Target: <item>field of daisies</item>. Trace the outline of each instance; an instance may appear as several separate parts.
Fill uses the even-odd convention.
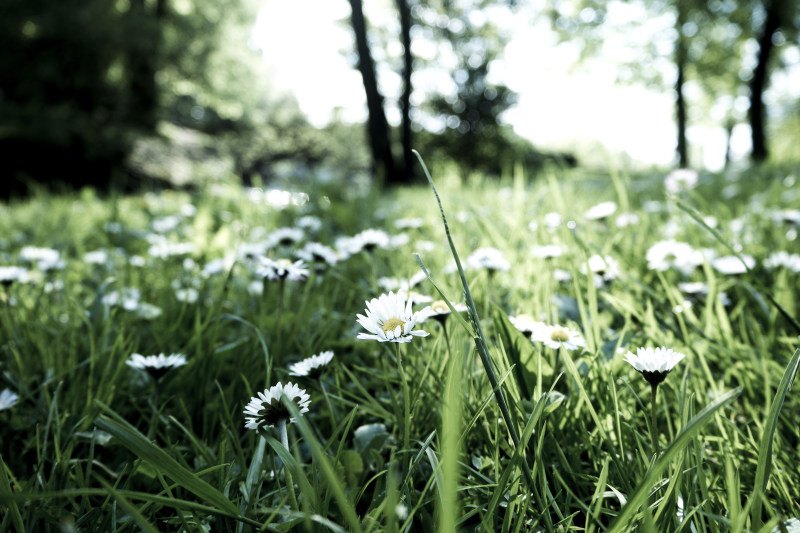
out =
[[[550,171],[528,180],[517,173],[498,180],[459,180],[445,171],[433,172],[433,183],[389,192],[374,191],[361,180],[289,180],[250,190],[221,182],[196,193],[168,191],[101,197],[91,191],[58,195],[42,193],[0,207],[0,531],[363,532],[535,532],[542,531],[773,532],[800,531],[800,399],[792,386],[800,361],[800,220],[799,170],[765,169],[714,175],[686,171],[643,175]]]

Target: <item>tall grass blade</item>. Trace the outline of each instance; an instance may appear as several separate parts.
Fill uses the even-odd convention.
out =
[[[651,468],[650,468],[634,493],[608,528],[607,533],[616,533],[631,527],[636,513],[646,502],[654,485],[672,460],[682,451],[689,441],[709,420],[715,412],[734,400],[741,393],[741,389],[737,388],[726,393],[719,397],[689,421],[685,428],[678,434]]]
[[[238,510],[235,505],[218,490],[181,465],[160,448],[153,444],[149,439],[110,408],[99,401],[95,403],[109,416],[100,415],[96,420],[97,427],[117,438],[121,443],[138,457],[147,461],[158,470],[171,478],[181,486],[192,493],[233,516],[238,516]]]
[[[18,506],[15,500],[9,499],[7,503],[9,508],[8,512],[12,522],[17,532],[21,533],[25,531],[21,514]],[[13,494],[11,485],[8,476],[5,463],[0,455],[0,497],[5,494],[10,496]]]
[[[494,391],[497,402],[515,448],[520,446],[520,436],[495,370],[495,364],[489,352],[480,323],[477,310],[468,285],[464,271],[453,241],[441,201],[431,176],[422,158],[418,152],[414,152],[435,195],[443,222],[447,238],[459,275],[462,285],[469,316],[473,331],[473,338],[484,369]],[[535,490],[535,486],[531,472],[524,457],[522,457],[523,472],[531,490]]]
[[[797,349],[787,367],[774,397],[759,444],[759,453],[753,493],[751,497],[752,501],[751,512],[751,529],[755,531],[761,527],[762,522],[761,517],[762,501],[770,476],[772,461],[773,442],[779,415],[788,391],[791,386],[800,366],[800,349]]]

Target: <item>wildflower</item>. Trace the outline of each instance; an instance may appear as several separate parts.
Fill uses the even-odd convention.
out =
[[[165,259],[171,257],[177,257],[192,254],[195,250],[194,244],[190,242],[182,242],[174,243],[169,241],[162,237],[151,239],[151,245],[148,250],[148,254],[152,257],[156,258]]]
[[[615,223],[617,227],[622,228],[629,226],[635,225],[639,224],[640,220],[639,216],[635,213],[622,213],[616,217]]]
[[[290,382],[284,386],[280,382],[270,388],[258,393],[257,396],[251,398],[244,411],[245,419],[245,428],[260,432],[268,428],[288,422],[294,422],[295,420],[280,399],[285,396],[294,403],[301,415],[309,411],[310,397],[305,390]]]
[[[7,388],[0,392],[0,411],[8,409],[12,407],[17,403],[19,396]]]
[[[657,242],[650,247],[646,253],[646,259],[648,263],[648,268],[652,270],[665,271],[671,268],[675,268],[685,275],[689,275],[699,266],[703,264],[703,257],[702,253],[696,250],[689,244],[672,240],[665,240]]]
[[[541,342],[547,346],[554,349],[563,348],[570,351],[573,351],[585,346],[585,341],[577,331],[572,331],[558,325],[550,326],[552,325],[542,324],[534,329],[531,335],[532,342]]]
[[[536,331],[547,326],[544,322],[535,320],[531,315],[521,314],[516,316],[508,316],[509,320],[518,330],[527,335],[532,335],[534,331]]]
[[[306,215],[297,219],[296,224],[297,227],[306,230],[310,232],[316,232],[320,230],[322,226],[322,221],[318,217],[311,215]]]
[[[431,318],[443,323],[451,313],[451,310],[443,300],[436,300],[429,306],[419,312],[419,322],[425,321]],[[456,312],[465,312],[468,310],[467,306],[461,303],[452,304]]]
[[[780,524],[773,529],[773,533],[781,533],[784,531],[788,533],[800,533],[800,518],[791,518]]]
[[[641,373],[646,380],[652,385],[657,385],[663,381],[676,364],[686,356],[667,347],[660,347],[658,348],[637,348],[637,355],[630,352],[626,352],[625,360]]]
[[[492,247],[485,247],[477,249],[468,256],[466,263],[470,268],[479,269],[486,269],[491,273],[497,271],[506,271],[510,270],[510,264],[505,258],[501,251]]]
[[[615,213],[617,209],[617,204],[612,201],[608,201],[597,204],[584,213],[584,218],[588,220],[603,220],[609,217]]]
[[[588,258],[588,269],[594,277],[594,282],[596,287],[602,287],[606,284],[614,280],[618,277],[620,270],[618,262],[613,258],[609,256],[602,256],[595,254]],[[585,264],[580,266],[583,273],[587,273],[587,265]]]
[[[373,252],[376,248],[387,249],[391,247],[391,238],[385,231],[377,229],[367,229],[354,236],[352,241],[350,244],[355,254],[359,251]]]
[[[790,254],[785,251],[777,251],[779,252],[774,252],[764,260],[764,266],[769,269],[774,269],[783,267],[794,272],[800,272],[800,255],[796,254]]]
[[[369,333],[360,332],[356,338],[363,340],[367,339],[382,342],[392,342],[401,343],[410,342],[413,337],[423,337],[428,335],[426,331],[414,329],[422,311],[418,312],[412,312],[412,300],[404,298],[401,294],[390,292],[366,302],[366,316],[358,314],[358,321]]]
[[[308,377],[314,379],[320,376],[331,361],[334,355],[334,351],[324,351],[289,366],[290,375],[301,377]]]
[[[335,266],[339,260],[339,254],[332,248],[316,242],[309,242],[296,252],[297,257],[307,262],[319,265]]]
[[[17,282],[24,282],[28,276],[28,270],[22,267],[16,266],[0,266],[0,285],[9,286]]]
[[[714,269],[723,274],[743,274],[755,266],[756,262],[752,256],[746,255],[742,255],[739,257],[731,255],[729,256],[724,256],[714,259],[711,264]]]
[[[186,355],[179,353],[174,353],[166,356],[162,353],[156,355],[144,356],[135,352],[126,362],[127,365],[133,368],[147,371],[156,381],[170,370],[187,364]]]
[[[671,194],[676,194],[684,190],[689,190],[694,189],[697,185],[698,179],[698,175],[696,171],[689,169],[682,168],[673,171],[664,178],[664,186],[667,192]]]
[[[107,264],[110,260],[110,255],[108,251],[104,249],[99,249],[84,253],[83,260],[86,264],[91,264],[102,265]]]
[[[562,216],[558,213],[554,212],[549,212],[544,217],[544,223],[548,230],[552,231],[558,228],[562,224],[563,220]]]
[[[538,258],[554,258],[562,256],[564,251],[560,245],[554,244],[548,245],[538,245],[534,246],[531,250],[531,256]]]
[[[273,248],[277,246],[287,247],[292,246],[304,239],[304,233],[302,229],[290,227],[283,227],[275,230],[267,237],[266,244],[267,248]]]
[[[278,280],[303,281],[310,274],[304,262],[300,260],[293,262],[287,259],[278,259],[277,261],[266,257],[260,257],[255,268],[258,276],[272,280]]]
[[[416,229],[421,228],[424,224],[424,220],[418,217],[416,218],[403,218],[399,219],[394,222],[394,226],[398,229]]]

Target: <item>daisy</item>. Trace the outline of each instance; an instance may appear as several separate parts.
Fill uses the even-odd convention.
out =
[[[412,337],[423,337],[429,335],[426,331],[414,329],[421,313],[426,311],[412,312],[412,300],[404,298],[401,294],[390,292],[366,302],[366,316],[358,314],[358,323],[370,333],[360,332],[356,338],[363,340],[375,340],[382,342],[406,343],[411,341]]]
[[[764,266],[770,270],[782,267],[795,272],[800,272],[800,255],[796,254],[790,254],[785,251],[777,251],[779,252],[774,252],[764,260]]]
[[[144,356],[135,352],[125,363],[132,368],[147,371],[156,381],[170,370],[187,364],[186,355],[179,353],[174,353],[166,356],[162,353],[156,355]]]
[[[584,218],[588,220],[603,220],[609,217],[615,213],[617,209],[617,204],[611,200],[606,202],[603,202],[594,206],[584,213]]]
[[[605,286],[605,284],[613,281],[619,276],[620,270],[619,263],[613,258],[609,256],[602,256],[595,254],[588,258],[587,264],[581,265],[581,271],[586,275],[588,263],[588,269],[594,277],[595,286],[599,288]]]
[[[525,314],[520,314],[516,316],[509,316],[509,321],[521,332],[529,336],[533,334],[533,332],[547,326],[544,322],[535,320],[531,315]]]
[[[676,194],[683,190],[690,190],[696,188],[698,181],[698,175],[696,171],[689,169],[682,168],[673,171],[664,178],[664,186],[667,192],[671,194]]]
[[[736,256],[731,255],[716,258],[712,262],[712,267],[719,272],[723,274],[742,274],[753,268],[756,263],[755,259],[751,256],[747,255],[742,255],[741,258]]]
[[[310,232],[316,232],[320,230],[322,226],[322,221],[318,217],[311,215],[306,215],[297,219],[296,224],[297,227],[306,230]]]
[[[579,332],[569,330],[561,326],[557,325],[552,326],[547,324],[543,324],[535,328],[531,335],[532,342],[541,342],[547,346],[554,349],[563,348],[570,351],[573,351],[585,346],[586,342],[581,336]]]
[[[664,271],[674,268],[686,275],[690,274],[699,266],[703,264],[703,256],[701,252],[695,249],[689,244],[672,240],[665,240],[654,243],[646,253],[646,258],[649,270]]]
[[[17,403],[19,396],[7,388],[0,392],[0,411],[11,408]]]
[[[270,388],[266,389],[250,399],[243,412],[245,416],[245,428],[258,432],[262,432],[266,429],[278,425],[285,425],[287,421],[291,423],[295,420],[280,399],[285,396],[296,405],[301,415],[309,411],[310,397],[305,390],[290,382],[284,386],[280,382]]]
[[[432,318],[443,324],[447,318],[451,314],[451,310],[443,300],[436,300],[429,306],[419,312],[419,322],[422,322]],[[455,303],[453,306],[456,312],[465,312],[468,310],[467,306],[461,303]]]
[[[16,266],[0,266],[0,285],[9,286],[17,282],[24,282],[28,276],[28,270],[22,267]]]
[[[399,219],[394,222],[394,226],[398,229],[416,229],[421,228],[424,224],[424,219],[417,217],[415,218],[403,218]]]
[[[622,228],[629,226],[634,226],[640,224],[640,217],[635,213],[622,213],[616,217],[615,223],[617,227]]]
[[[326,367],[331,361],[334,355],[334,351],[324,351],[289,366],[290,375],[301,377],[308,377],[314,379],[318,378],[322,374]]]
[[[283,259],[273,260],[267,257],[260,257],[255,268],[256,274],[260,277],[272,280],[277,280],[304,281],[309,274],[306,264],[301,260],[292,262],[288,259]]]
[[[268,248],[273,248],[277,246],[287,247],[292,246],[304,239],[304,233],[302,229],[290,227],[283,227],[275,230],[268,236],[265,243]]]
[[[353,237],[350,245],[354,251],[351,253],[356,253],[359,251],[365,251],[369,253],[373,252],[376,248],[387,249],[391,247],[391,237],[383,230],[370,228],[363,231]]]
[[[485,269],[490,272],[501,271],[506,271],[510,270],[510,264],[505,258],[502,252],[496,248],[490,247],[484,247],[477,249],[469,255],[466,261],[468,267],[475,269]]]
[[[339,260],[339,254],[332,248],[317,242],[308,242],[301,249],[296,252],[297,257],[309,263],[313,263],[319,265],[335,266]]]
[[[676,364],[686,356],[667,347],[651,348],[643,348],[639,347],[636,354],[627,351],[625,360],[641,373],[646,380],[653,385],[657,385],[663,381]]]
[[[548,245],[536,245],[532,247],[531,252],[531,257],[542,258],[554,258],[561,257],[564,251],[560,245],[554,244],[550,244]]]

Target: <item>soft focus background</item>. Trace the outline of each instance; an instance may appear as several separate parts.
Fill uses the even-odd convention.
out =
[[[425,2],[410,0],[345,1],[159,0],[6,0],[0,8],[0,148],[5,196],[23,192],[36,182],[131,186],[161,182],[182,185],[204,179],[267,180],[289,168],[340,173],[366,172],[386,183],[406,183],[419,177],[409,154],[412,147],[438,163],[453,162],[461,174],[499,174],[521,164],[532,174],[546,164],[604,167],[611,163],[637,169],[687,167],[717,171],[754,162],[796,162],[800,131],[797,116],[800,87],[799,8],[789,0],[716,1],[472,0]]]

